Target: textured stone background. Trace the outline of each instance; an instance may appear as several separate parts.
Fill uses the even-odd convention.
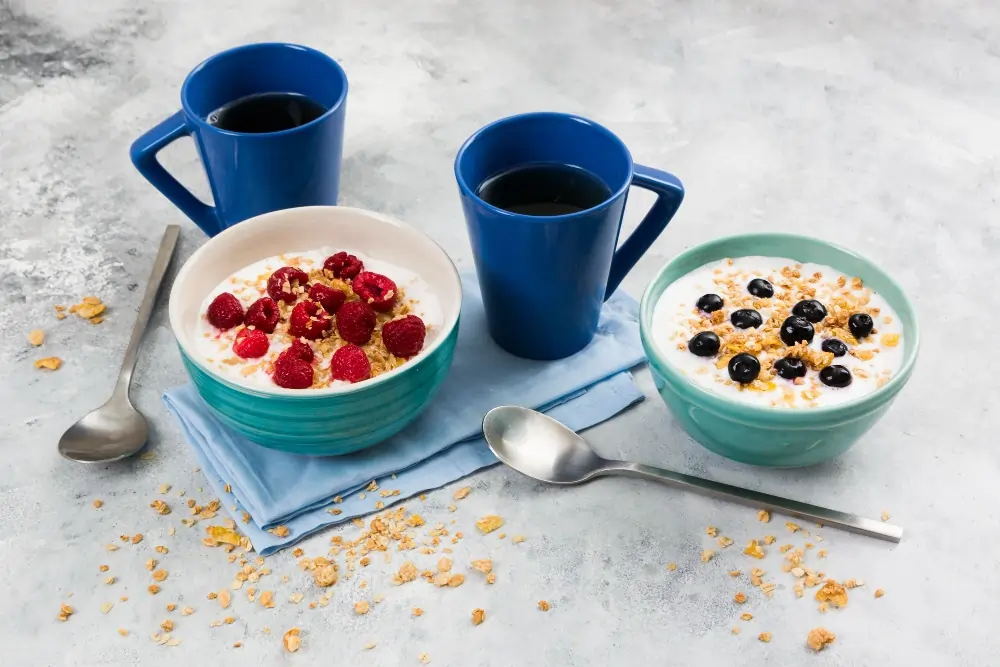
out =
[[[426,651],[437,665],[983,665],[996,663],[1000,502],[995,344],[1000,298],[993,284],[1000,252],[997,212],[1000,120],[1000,6],[990,0],[886,2],[562,0],[343,1],[269,0],[0,0],[0,449],[0,568],[3,665],[412,664]],[[267,611],[238,599],[235,625],[210,630],[209,621],[222,615],[204,594],[232,580],[233,568],[184,528],[172,539],[147,505],[163,481],[204,500],[202,477],[158,399],[163,388],[185,381],[162,306],[152,320],[132,395],[152,422],[154,459],[101,467],[75,466],[57,457],[54,444],[62,430],[108,395],[164,224],[185,224],[178,260],[187,258],[205,237],[133,171],[126,153],[133,139],[178,107],[178,88],[187,70],[217,50],[244,42],[281,39],[311,44],[339,59],[351,79],[342,202],[392,213],[426,230],[459,259],[469,255],[451,171],[454,151],[472,130],[501,115],[540,108],[579,112],[605,123],[625,139],[638,161],[678,173],[689,191],[680,215],[624,284],[636,296],[663,261],[693,243],[740,230],[805,231],[857,249],[876,259],[910,290],[924,324],[922,357],[912,380],[886,418],[855,449],[831,464],[795,471],[760,470],[720,460],[681,434],[641,373],[650,401],[587,435],[603,451],[872,516],[887,508],[908,533],[897,547],[824,529],[828,574],[867,580],[846,609],[821,615],[812,601],[795,599],[776,552],[762,566],[782,585],[768,601],[752,590],[746,609],[757,616],[734,638],[736,582],[725,570],[755,565],[732,548],[707,566],[698,560],[708,523],[742,543],[765,532],[749,511],[633,481],[610,480],[572,491],[544,488],[499,468],[474,478],[475,491],[456,516],[446,513],[450,490],[431,495],[425,514],[433,521],[456,517],[468,533],[474,516],[495,510],[530,539],[520,546],[469,538],[456,559],[493,555],[501,580],[442,592],[420,584],[392,590],[377,572],[368,591],[340,583],[329,608],[313,611],[283,602],[292,590],[307,590],[287,553],[270,560],[280,607]],[[111,307],[103,325],[53,318],[52,304],[74,302],[87,293],[102,296]],[[169,600],[199,608],[195,616],[177,619],[178,648],[157,647],[150,641]],[[166,590],[152,599],[142,562],[157,542],[170,545]],[[168,166],[202,193],[206,188],[191,144],[184,141],[166,155]],[[25,333],[41,325],[50,335],[43,352],[67,360],[57,374],[35,371]],[[806,631],[818,624],[837,632],[837,644],[816,657],[803,648]],[[351,602],[374,590],[389,593],[386,601],[363,619],[350,614]],[[142,546],[108,555],[102,544],[137,530],[148,534]],[[304,650],[284,656],[278,638],[292,624],[304,629]],[[634,193],[625,224],[633,226],[650,199]],[[63,625],[54,616],[69,593],[78,613]],[[106,561],[120,582],[107,588],[97,567]],[[131,598],[103,616],[99,605],[124,593]],[[471,608],[487,608],[486,624],[470,627]],[[325,535],[304,545],[310,556],[325,552]],[[539,597],[554,603],[545,616],[533,609]],[[412,604],[428,610],[422,619],[409,619]],[[775,637],[767,646],[754,638],[765,629]]]

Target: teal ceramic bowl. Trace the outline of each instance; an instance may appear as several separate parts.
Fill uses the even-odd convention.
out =
[[[852,446],[887,410],[912,373],[919,347],[919,332],[913,307],[898,284],[872,262],[850,251],[820,240],[797,235],[761,233],[724,237],[693,248],[677,256],[662,269],[645,291],[641,304],[641,338],[657,390],[677,421],[696,441],[715,453],[740,462],[763,466],[794,467],[811,465],[840,455]],[[792,409],[739,403],[697,385],[672,365],[651,335],[654,307],[667,286],[679,278],[708,263],[728,257],[765,256],[786,258],[831,266],[848,275],[861,277],[867,285],[884,297],[897,313],[902,323],[904,352],[902,366],[890,381],[876,391],[847,402],[827,407]]]
[[[459,275],[451,259],[433,240],[414,228],[372,212],[346,207],[306,207],[273,212],[249,219],[217,235],[196,251],[178,273],[170,295],[169,318],[186,369],[200,396],[222,422],[254,442],[269,448],[305,455],[340,455],[368,448],[396,434],[419,415],[439,389],[451,365],[458,332],[462,296]],[[353,249],[412,271],[426,281],[441,303],[443,325],[430,331],[423,352],[397,369],[361,383],[321,389],[292,390],[275,386],[264,390],[236,384],[214,372],[198,355],[194,344],[202,301],[229,275],[255,262],[277,254],[307,251],[326,246]]]

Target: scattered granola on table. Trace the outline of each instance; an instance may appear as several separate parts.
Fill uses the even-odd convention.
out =
[[[496,515],[487,515],[476,521],[476,526],[482,533],[487,534],[492,532],[503,526],[504,523],[502,518]]]
[[[284,647],[287,652],[295,652],[301,647],[301,630],[297,627],[293,627],[284,634],[282,638],[282,642]]]
[[[61,358],[52,356],[54,357],[48,357],[36,360],[34,363],[35,368],[42,369],[52,370],[54,371],[59,369],[63,362]]]
[[[743,553],[758,559],[763,559],[765,555],[764,550],[760,546],[757,540],[753,539],[748,544]]]
[[[80,303],[69,306],[68,313],[74,313],[82,318],[91,320],[91,322],[104,312],[106,307],[99,297],[92,296],[84,296]],[[104,318],[100,318],[96,323],[98,323]]]
[[[816,600],[822,602],[828,602],[839,608],[845,607],[848,603],[848,598],[846,588],[833,579],[828,579],[822,587],[818,589],[815,595]]]
[[[833,643],[836,638],[833,633],[822,627],[817,627],[809,631],[807,638],[807,645],[814,651],[820,651],[828,645]]]

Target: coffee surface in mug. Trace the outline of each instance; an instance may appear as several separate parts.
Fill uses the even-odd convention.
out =
[[[532,216],[555,216],[576,213],[599,205],[610,198],[612,193],[609,187],[599,178],[585,169],[567,164],[544,163],[520,165],[488,178],[479,187],[476,193],[478,197],[495,207],[517,214]]]
[[[328,109],[303,94],[287,93],[267,93],[251,95],[231,101],[209,114],[206,122],[221,129],[241,133],[265,133],[276,132],[295,128],[313,121],[323,115]]]

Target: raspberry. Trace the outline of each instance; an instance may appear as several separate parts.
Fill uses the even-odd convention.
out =
[[[308,283],[308,274],[301,270],[290,266],[278,268],[267,280],[267,293],[276,301],[295,302],[298,296],[295,287],[306,287]]]
[[[303,389],[311,387],[313,379],[313,368],[309,363],[291,356],[286,356],[283,352],[274,363],[274,372],[272,378],[275,384],[281,387],[293,389]]]
[[[359,301],[353,301],[344,304],[338,311],[336,317],[338,332],[343,339],[357,345],[363,345],[369,341],[376,324],[376,313],[366,304]]]
[[[280,356],[287,356],[299,359],[306,362],[313,362],[314,354],[312,347],[300,338],[296,338],[292,343],[290,347],[283,351]]]
[[[331,359],[331,375],[333,379],[355,383],[369,378],[371,373],[370,363],[363,349],[355,345],[349,344],[336,350]]]
[[[324,263],[324,269],[333,273],[334,277],[344,279],[349,279],[355,277],[364,269],[363,264],[356,256],[348,254],[342,251],[334,254],[326,259]]]
[[[257,329],[244,328],[238,332],[233,344],[233,350],[237,356],[246,359],[263,357],[269,349],[269,341],[266,333]]]
[[[403,318],[385,323],[382,328],[382,339],[388,351],[398,357],[411,357],[417,354],[423,347],[426,334],[426,327],[422,319],[414,315],[408,315]]]
[[[308,295],[310,299],[321,304],[328,314],[334,314],[346,300],[346,295],[343,291],[329,287],[321,283],[314,283],[310,289]]]
[[[254,326],[255,328],[268,334],[273,333],[276,326],[279,320],[280,314],[277,305],[274,300],[268,297],[262,297],[250,305],[247,310],[244,322],[247,326]]]
[[[294,336],[314,340],[322,337],[323,333],[331,327],[332,320],[315,302],[306,300],[295,305],[289,317],[289,333]]]
[[[237,297],[227,291],[215,297],[208,307],[207,312],[208,319],[213,326],[223,330],[227,330],[244,323],[244,310],[242,305]]]
[[[374,309],[378,311],[386,312],[391,310],[398,296],[397,287],[393,281],[384,275],[371,272],[361,272],[352,282],[352,288],[360,298]]]

